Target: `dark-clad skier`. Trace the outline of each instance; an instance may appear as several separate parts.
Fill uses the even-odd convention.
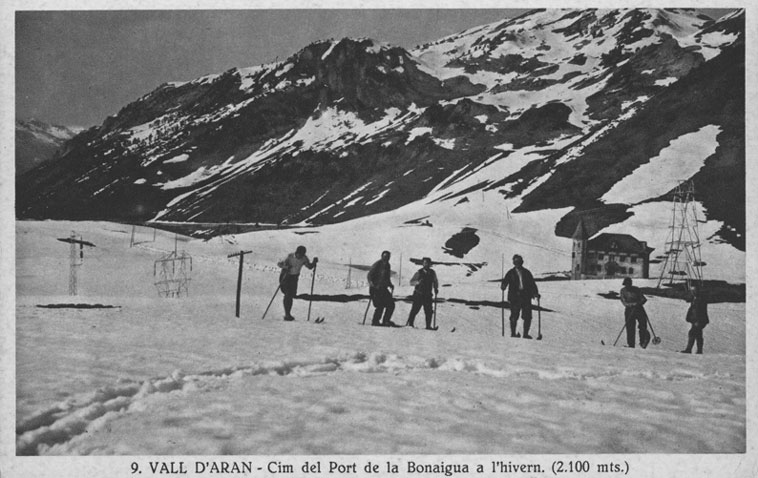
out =
[[[680,352],[684,353],[691,353],[693,345],[697,345],[696,354],[703,354],[703,330],[709,322],[706,297],[703,293],[699,284],[695,283],[690,285],[691,293],[690,297],[685,300],[690,303],[685,320],[692,325],[688,334],[688,342],[686,348]]]
[[[635,348],[635,323],[638,323],[640,347],[646,348],[650,340],[650,334],[647,329],[648,319],[644,306],[647,300],[640,289],[632,284],[632,279],[629,277],[625,277],[622,283],[623,286],[620,292],[620,299],[625,308],[625,322],[627,338],[627,345],[631,348]]]
[[[523,267],[523,257],[517,254],[512,259],[514,267],[507,272],[501,283],[501,290],[508,289],[508,301],[510,305],[510,319],[511,337],[518,337],[520,336],[516,331],[517,324],[520,314],[523,320],[523,338],[528,339],[532,339],[529,332],[532,316],[532,308],[531,299],[540,297],[537,286],[530,271]]]
[[[300,271],[304,265],[309,269],[313,269],[318,262],[318,258],[314,257],[312,263],[306,255],[306,248],[302,245],[297,247],[295,252],[291,253],[277,264],[282,270],[280,274],[280,284],[283,295],[283,304],[285,312],[284,321],[291,321],[296,319],[290,314],[294,298],[297,294],[297,289]]]
[[[375,311],[372,320],[372,326],[398,326],[390,320],[395,309],[395,305],[392,293],[394,286],[391,281],[391,268],[389,262],[391,255],[389,251],[383,251],[380,259],[372,265],[367,275],[369,286],[369,293],[372,301],[375,307]]]
[[[413,276],[410,283],[414,288],[412,307],[408,318],[407,325],[413,327],[416,315],[423,305],[425,314],[426,324],[426,329],[432,330],[433,299],[432,292],[433,290],[436,297],[439,288],[436,273],[431,267],[432,260],[428,257],[422,258],[422,267]]]

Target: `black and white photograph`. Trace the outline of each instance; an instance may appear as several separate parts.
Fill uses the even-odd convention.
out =
[[[750,8],[697,1],[683,6],[620,5],[420,4],[195,2],[191,5],[156,2],[14,3],[3,8],[3,38],[2,235],[2,397],[0,477],[208,475],[339,477],[629,476],[633,477],[756,476],[754,365],[755,324],[750,324],[752,268],[746,240],[754,222],[746,150],[753,146],[755,71],[746,38],[757,33]]]

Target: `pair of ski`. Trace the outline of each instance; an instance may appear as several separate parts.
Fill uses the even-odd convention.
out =
[[[651,343],[657,345],[661,343],[661,338],[655,334],[652,324],[648,317],[647,323],[653,336],[652,340],[647,342],[643,347],[641,343],[641,348],[645,349]],[[617,337],[613,344],[614,348],[616,346],[622,334],[626,328],[626,324],[623,325]],[[601,340],[601,345],[605,345],[604,340]]]
[[[408,323],[404,325],[400,325],[390,321],[390,324],[372,324],[370,325],[379,327],[398,328],[407,328],[405,327],[416,328]],[[436,331],[440,328],[438,326],[434,326],[431,328],[419,328],[419,330],[425,330]],[[367,314],[369,307],[367,307],[366,311],[363,321],[359,324],[366,325]]]
[[[417,328],[408,324],[404,325],[400,325],[395,323],[390,323],[392,324],[371,324],[371,326],[391,328],[415,328],[413,329]],[[419,330],[427,330],[434,331],[438,330],[438,327],[433,327],[431,328],[419,328]],[[359,323],[362,325],[366,325],[364,320],[364,322]]]
[[[421,330],[424,330],[436,331],[440,328],[436,324],[437,295],[435,293],[434,302],[434,306],[433,317],[434,325],[430,328],[425,328]],[[416,328],[408,322],[403,326],[390,322],[390,324],[382,326],[387,326],[395,328],[400,328],[407,327]],[[371,299],[369,298],[364,314],[363,320],[361,325],[365,325],[369,308],[371,304]],[[452,332],[456,331],[454,327],[451,331]]]
[[[379,327],[400,328],[409,328],[416,329],[416,327],[409,325],[399,325],[395,324],[389,326],[379,325]],[[434,331],[438,331],[439,330],[439,326],[435,326],[431,328],[419,327],[418,330]],[[456,329],[454,328],[449,331],[453,333]],[[358,322],[362,325],[365,325],[365,322]]]

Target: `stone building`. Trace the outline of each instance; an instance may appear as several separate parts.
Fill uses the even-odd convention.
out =
[[[619,234],[603,233],[591,238],[585,226],[584,221],[580,219],[573,237],[572,262],[572,279],[582,279],[624,277],[649,278],[650,253],[655,249],[647,247],[647,243],[627,234]]]

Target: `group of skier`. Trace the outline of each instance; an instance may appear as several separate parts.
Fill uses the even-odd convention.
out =
[[[650,341],[650,332],[648,331],[649,319],[644,308],[647,299],[639,288],[633,285],[632,279],[628,277],[623,280],[620,295],[620,300],[624,306],[627,347],[635,348],[635,324],[639,331],[639,343],[642,348],[646,348]],[[685,320],[692,325],[688,333],[688,341],[685,349],[681,350],[682,353],[692,353],[693,346],[696,346],[695,354],[703,354],[703,330],[709,322],[706,298],[702,292],[701,287],[696,281],[690,284],[690,293],[686,300],[690,305],[687,311]]]
[[[380,259],[372,265],[367,275],[369,286],[369,294],[375,309],[371,324],[375,326],[399,326],[391,320],[395,307],[393,295],[394,285],[391,280],[391,270],[389,262],[391,255],[390,251],[383,251]],[[431,267],[432,262],[429,257],[423,257],[422,266],[411,278],[410,283],[414,288],[411,311],[407,320],[406,325],[414,327],[416,316],[423,306],[425,315],[426,329],[432,330],[436,327],[432,325],[433,313],[433,300],[438,295],[439,285],[436,273]]]
[[[533,338],[529,333],[532,319],[532,299],[540,297],[537,285],[531,272],[523,266],[523,257],[517,254],[512,257],[513,266],[501,280],[500,287],[503,292],[507,289],[510,308],[510,327],[511,337]],[[400,327],[391,320],[395,310],[394,285],[391,280],[390,251],[381,252],[381,258],[370,267],[367,276],[370,300],[375,307],[371,325],[377,326]],[[635,324],[639,331],[639,345],[645,349],[650,342],[649,321],[644,306],[647,300],[641,290],[633,285],[631,278],[625,277],[619,295],[624,308],[624,320],[628,347],[635,348]],[[424,308],[426,329],[435,330],[433,323],[433,304],[438,294],[439,284],[436,273],[431,267],[432,259],[424,256],[421,268],[416,271],[409,283],[414,287],[411,310],[405,325],[415,327],[415,317]],[[285,313],[284,321],[295,320],[291,313],[293,300],[297,293],[299,275],[303,266],[313,270],[318,262],[317,256],[311,261],[306,254],[306,248],[302,245],[277,264],[281,269],[279,280]],[[690,286],[689,306],[685,320],[691,324],[686,348],[681,353],[691,353],[696,344],[696,354],[703,354],[703,330],[709,322],[706,302],[698,284],[694,283]],[[516,331],[519,318],[523,320],[523,336]]]

